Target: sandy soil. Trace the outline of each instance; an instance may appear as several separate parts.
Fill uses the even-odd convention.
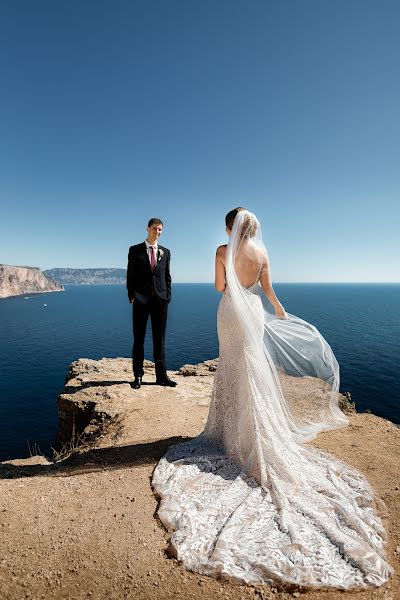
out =
[[[388,513],[386,525],[389,533],[387,552],[396,574],[385,588],[359,592],[280,590],[266,586],[245,586],[216,580],[188,572],[173,558],[168,556],[168,535],[155,516],[157,501],[152,492],[150,481],[153,468],[170,443],[195,435],[201,431],[206,418],[213,373],[206,368],[187,370],[196,374],[187,377],[170,373],[178,382],[178,388],[166,389],[147,384],[136,392],[129,385],[129,362],[122,358],[106,361],[86,361],[86,368],[72,374],[68,390],[72,397],[74,391],[115,407],[118,401],[118,410],[97,435],[67,458],[54,464],[43,457],[33,457],[0,463],[0,598],[5,600],[38,599],[179,599],[266,599],[287,600],[294,597],[306,600],[375,599],[398,600],[400,596],[399,568],[400,546],[399,512],[400,506],[399,458],[400,430],[390,422],[369,414],[353,414],[349,428],[320,435],[315,444],[356,466],[366,475],[380,497],[385,501]],[[155,378],[148,366],[146,379],[149,383]]]

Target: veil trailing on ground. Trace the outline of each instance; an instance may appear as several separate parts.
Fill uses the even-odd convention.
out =
[[[242,210],[236,215],[227,247],[226,266],[226,282],[236,315],[247,343],[252,349],[252,355],[258,355],[257,366],[248,364],[248,369],[256,368],[258,382],[260,377],[264,378],[263,389],[269,391],[268,403],[274,403],[274,418],[278,417],[281,425],[288,429],[298,442],[307,441],[315,437],[318,432],[347,426],[348,420],[339,407],[339,365],[330,346],[315,326],[296,316],[286,312],[286,319],[276,317],[274,308],[263,293],[261,284],[270,282],[270,270],[267,250],[262,238],[261,226],[256,216],[247,210]],[[251,301],[254,292],[262,296],[264,316],[264,329],[260,343],[258,304]],[[253,282],[248,280],[250,268],[258,264],[258,271]],[[258,286],[250,285],[260,280]]]

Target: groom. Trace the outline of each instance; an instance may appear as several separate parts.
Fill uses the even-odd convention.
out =
[[[147,322],[150,315],[152,328],[153,346],[153,353],[156,375],[156,384],[173,387],[178,385],[167,376],[165,357],[165,335],[168,305],[171,299],[170,251],[157,243],[163,229],[163,222],[157,218],[153,218],[148,221],[147,232],[147,239],[142,243],[130,247],[128,256],[127,279],[128,298],[132,304],[134,341],[132,352],[132,360],[134,376],[133,389],[141,388],[143,374],[144,346]]]

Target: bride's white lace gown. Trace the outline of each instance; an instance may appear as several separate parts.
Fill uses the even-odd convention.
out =
[[[265,359],[261,356],[264,325],[264,313],[257,284],[245,291],[247,305],[252,308],[252,326],[257,332],[260,344],[248,343],[228,290],[221,297],[217,319],[220,350],[207,424],[203,432],[196,439],[171,447],[155,468],[151,484],[161,500],[158,515],[171,534],[171,542],[177,557],[187,569],[203,574],[253,584],[277,582],[304,586],[331,587],[346,589],[382,585],[392,574],[384,555],[385,530],[374,506],[374,494],[367,481],[359,472],[328,454],[295,440],[283,412],[269,396]]]

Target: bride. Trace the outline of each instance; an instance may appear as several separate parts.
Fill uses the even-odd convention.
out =
[[[377,511],[377,499],[363,475],[345,463],[305,443],[322,431],[346,426],[347,418],[338,407],[339,367],[330,346],[315,327],[284,310],[272,289],[269,261],[256,215],[238,207],[225,216],[229,243],[217,249],[215,282],[217,290],[224,292],[218,310],[219,361],[215,376],[208,418],[204,431],[194,439],[171,447],[155,468],[151,482],[160,500],[158,515],[171,534],[171,544],[177,557],[187,569],[203,574],[251,584],[295,584],[301,586],[349,589],[381,586],[391,577],[392,571],[384,556],[385,531]]]

